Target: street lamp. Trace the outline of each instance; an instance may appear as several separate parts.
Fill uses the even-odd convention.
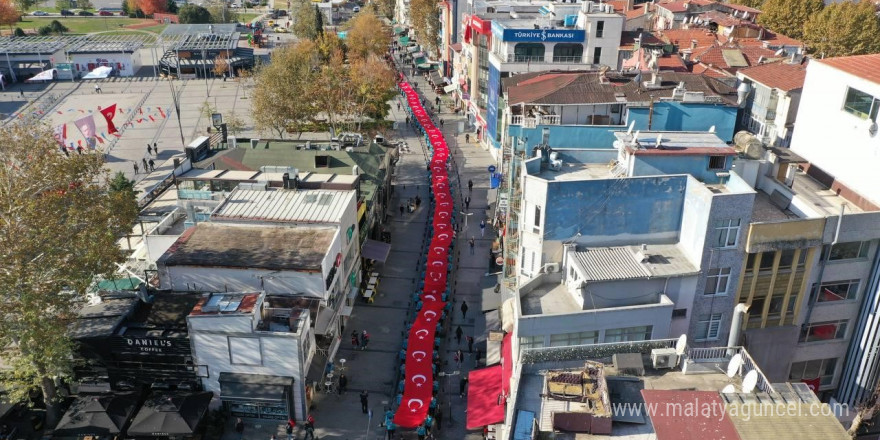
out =
[[[169,81],[168,81],[171,91],[174,106],[177,117],[179,129],[182,148],[186,147],[186,143],[184,137],[182,129],[182,124],[180,112],[180,105],[179,94],[177,90],[173,86],[173,80],[169,75]]]

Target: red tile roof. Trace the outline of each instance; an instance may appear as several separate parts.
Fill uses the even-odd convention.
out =
[[[786,92],[803,88],[806,72],[807,63],[800,63],[792,64],[785,62],[775,62],[752,67],[740,70],[741,73],[751,79],[766,86],[782,90]]]
[[[725,440],[740,440],[735,426],[726,411],[725,406],[717,391],[700,391],[654,390],[645,389],[641,392],[647,407],[656,408],[650,415],[651,422],[658,440],[700,440],[704,439]],[[696,408],[691,412],[676,410],[681,408]]]
[[[732,3],[727,3],[723,5],[730,9],[735,10],[748,12],[752,17],[756,14],[760,14],[761,12],[760,10],[746,6]]]
[[[697,46],[694,52],[700,52],[719,41],[717,34],[711,32],[706,29],[674,29],[670,30],[664,30],[656,35],[668,43],[677,45],[679,51],[690,49],[692,40],[697,40]]]
[[[656,3],[656,6],[667,10],[673,13],[679,13],[686,12],[688,9],[686,5],[690,2],[687,1],[675,1],[671,2]]]
[[[828,58],[815,61],[875,83],[880,84],[880,54],[871,54],[869,55],[862,55],[842,57]]]
[[[738,50],[742,55],[748,65],[745,67],[757,65],[760,58],[771,59],[776,57],[775,52],[761,47],[736,45],[713,46],[700,53],[694,53],[694,60],[700,63],[713,66],[727,71],[734,74],[741,67],[729,66],[724,57],[723,51],[728,50]]]
[[[615,11],[618,12],[624,12],[628,3],[626,0],[611,0],[604,2],[607,4],[612,5]]]

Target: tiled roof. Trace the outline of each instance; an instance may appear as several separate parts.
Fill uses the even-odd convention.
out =
[[[740,26],[759,27],[756,25],[746,20],[734,17],[733,16],[719,11],[714,10],[712,11],[708,11],[698,15],[698,18],[706,22],[714,22],[721,26],[727,27]]]
[[[799,89],[803,87],[806,74],[807,63],[797,63],[793,64],[785,62],[775,62],[752,67],[740,70],[741,73],[754,81],[772,88],[788,91]]]
[[[689,9],[685,6],[690,2],[686,1],[675,1],[671,2],[665,2],[656,4],[657,7],[665,9],[671,12],[676,13],[686,12]]]
[[[622,49],[633,48],[641,33],[641,46],[662,46],[667,43],[650,32],[624,31],[621,35],[621,39],[620,48]]]
[[[718,35],[706,29],[673,29],[671,30],[664,30],[656,35],[668,43],[677,45],[679,51],[690,49],[692,40],[697,40],[697,47],[694,49],[696,53],[719,42]]]
[[[869,55],[862,55],[842,57],[828,58],[815,61],[875,83],[880,84],[880,54],[871,54]]]
[[[793,46],[804,47],[804,43],[802,41],[765,29],[764,29],[762,37],[759,39],[762,41],[768,42],[770,46]]]
[[[689,72],[688,68],[681,57],[677,54],[671,54],[662,56],[657,59],[657,67],[659,71]],[[648,70],[649,61],[651,57],[646,53],[645,49],[640,49],[631,57],[623,62],[623,68],[639,68],[639,70]]]
[[[757,64],[759,59],[763,57],[768,60],[776,57],[775,52],[771,50],[760,47],[743,45],[729,44],[727,45],[710,47],[701,53],[694,53],[694,60],[700,63],[713,66],[731,73],[735,73],[740,68],[745,66],[730,65],[732,59],[742,57],[748,66],[753,66]]]

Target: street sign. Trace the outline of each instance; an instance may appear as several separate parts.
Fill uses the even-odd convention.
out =
[[[211,117],[212,119],[212,123],[215,128],[219,128],[222,123],[222,114],[220,113],[212,113]]]
[[[494,165],[490,165],[488,168],[488,172],[490,173],[494,173],[496,171],[496,167]]]

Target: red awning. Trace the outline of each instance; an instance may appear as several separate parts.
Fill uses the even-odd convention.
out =
[[[510,394],[510,382],[512,375],[513,368],[512,349],[512,342],[511,344],[512,333],[507,333],[502,340],[501,359],[502,357],[502,378],[503,390],[506,396]]]
[[[467,415],[466,429],[477,429],[481,427],[498,423],[503,421],[505,416],[505,407],[502,392],[502,369],[500,365],[471,371],[468,376]]]

